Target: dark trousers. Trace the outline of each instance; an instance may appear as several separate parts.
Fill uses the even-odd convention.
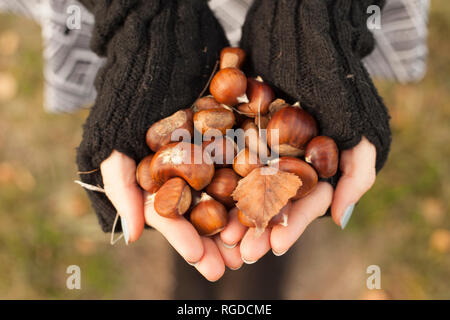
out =
[[[226,270],[224,275],[219,281],[212,283],[203,278],[199,272],[194,267],[190,266],[176,253],[174,253],[175,265],[175,274],[176,280],[173,297],[175,299],[283,299],[283,286],[288,265],[291,255],[289,252],[280,257],[276,257],[270,251],[264,257],[254,264],[250,265],[244,264],[238,271]]]

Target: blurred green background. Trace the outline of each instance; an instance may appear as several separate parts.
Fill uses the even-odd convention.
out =
[[[174,287],[172,249],[157,232],[146,232],[139,242],[128,247],[121,242],[112,248],[109,244],[109,236],[102,233],[83,190],[72,182],[76,179],[75,150],[81,139],[81,126],[88,112],[84,110],[74,115],[53,115],[45,113],[42,107],[43,88],[41,31],[37,25],[23,18],[0,14],[0,299],[93,298],[170,298]],[[377,82],[378,87],[392,115],[393,143],[389,161],[378,177],[376,184],[359,204],[345,232],[340,231],[328,218],[317,221],[307,230],[293,250],[295,257],[284,285],[285,298],[294,299],[310,298],[329,299],[450,299],[450,40],[450,2],[446,0],[432,0],[430,22],[428,74],[419,84],[405,85]],[[66,289],[66,268],[74,263],[82,269],[82,290]],[[381,269],[381,290],[367,290],[366,285],[366,267],[377,264]],[[223,298],[233,298],[232,293],[224,291]]]

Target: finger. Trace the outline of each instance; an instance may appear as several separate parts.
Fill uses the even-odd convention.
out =
[[[145,219],[148,225],[152,226],[162,234],[172,246],[188,263],[193,264],[199,262],[204,254],[204,249],[202,240],[198,233],[189,221],[188,221],[182,216],[174,218],[166,218],[159,215],[154,208],[154,195],[151,195],[145,191],[144,195],[145,203],[144,209],[145,215]]]
[[[241,267],[243,263],[240,252],[240,246],[238,245],[232,248],[227,247],[223,242],[220,236],[215,236],[214,240],[220,252],[224,262],[226,266],[230,268],[232,270],[236,270],[240,268]]]
[[[256,262],[267,253],[270,249],[270,229],[266,229],[262,234],[258,236],[255,228],[249,228],[241,241],[240,247],[240,251],[242,259],[246,264],[252,264]]]
[[[136,241],[142,234],[144,227],[143,199],[141,190],[136,183],[136,165],[135,161],[124,154],[114,150],[108,158],[102,162],[100,167],[104,185],[105,193],[120,215],[124,238],[127,244]]]
[[[200,261],[195,264],[195,268],[208,280],[212,282],[216,281],[221,278],[225,271],[225,265],[221,255],[217,246],[213,240],[206,237],[202,237],[202,239],[204,250],[204,254]]]
[[[225,245],[231,248],[235,247],[244,236],[248,228],[241,224],[238,218],[237,212],[238,210],[237,208],[233,208],[229,214],[229,220],[227,225],[224,230],[221,231],[220,235],[221,239]]]
[[[375,167],[376,161],[376,149],[364,136],[360,143],[352,149],[343,151],[340,160],[340,167],[343,174],[339,180],[335,192],[333,202],[331,208],[332,217],[335,223],[343,229],[347,224],[352,214],[354,206],[367,191],[371,188],[375,181],[376,175],[376,171]]]
[[[333,188],[328,182],[319,182],[312,192],[304,198],[293,202],[292,206],[288,215],[288,225],[286,226],[278,225],[273,227],[270,237],[270,243],[273,253],[278,256],[283,255],[299,238],[310,223],[321,215],[325,214],[331,203],[333,194]]]

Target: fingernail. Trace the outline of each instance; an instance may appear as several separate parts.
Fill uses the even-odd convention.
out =
[[[238,266],[240,267],[234,268],[229,267],[230,270],[234,271],[239,270],[242,266],[243,265]]]
[[[248,261],[243,258],[241,258],[245,264],[253,264],[257,262],[257,260],[253,261]]]
[[[275,256],[281,256],[285,254],[288,250],[283,251],[285,252],[278,253],[273,250],[272,251]]]
[[[188,261],[186,261],[188,264],[195,267],[198,263],[198,262],[193,263]]]
[[[236,247],[237,243],[236,243],[232,245],[227,244],[224,242],[222,242],[224,247],[230,249],[232,249]]]
[[[348,223],[352,215],[355,205],[356,204],[350,204],[352,205],[348,206],[341,218],[340,222],[341,224],[341,228],[344,229]]]
[[[127,220],[122,217],[121,216],[121,221],[122,231],[126,245],[130,244],[129,243],[129,231],[128,226],[126,221]]]

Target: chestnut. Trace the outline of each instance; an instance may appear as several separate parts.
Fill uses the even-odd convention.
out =
[[[305,157],[305,161],[312,164],[319,174],[320,177],[325,178],[329,178],[335,175],[338,169],[339,155],[338,147],[332,138],[324,136],[317,136],[309,142],[306,148]]]
[[[186,142],[172,143],[161,148],[154,156],[151,162],[150,168],[153,180],[158,184],[162,185],[171,178],[178,177],[182,178],[193,188],[199,191],[206,187],[211,181],[214,174],[214,165],[210,157],[206,152],[204,155],[202,147]]]
[[[289,211],[292,205],[291,201],[289,201],[280,211],[278,214],[273,217],[272,218],[269,222],[268,227],[273,227],[277,225],[287,226],[288,224],[288,217]],[[243,225],[251,228],[255,226],[254,222],[250,219],[240,210],[238,210],[238,219]]]
[[[250,172],[257,168],[262,167],[263,165],[256,154],[252,152],[247,148],[245,148],[238,153],[234,159],[233,168],[236,173],[243,177],[247,176]]]
[[[285,156],[269,161],[268,164],[270,166],[277,167],[279,170],[296,174],[302,181],[302,186],[298,190],[296,196],[293,197],[292,200],[297,200],[309,194],[313,189],[316,185],[318,181],[318,176],[314,168],[302,160],[292,157]]]
[[[234,47],[227,47],[223,49],[222,50],[220,54],[220,69],[230,68],[234,68],[241,69],[245,61],[246,54],[244,50],[240,48]]]
[[[155,182],[152,178],[150,167],[151,162],[154,156],[154,154],[150,154],[142,159],[138,165],[136,171],[136,180],[140,187],[151,194],[155,193],[159,188],[161,186]]]
[[[311,139],[317,135],[318,131],[317,124],[314,118],[309,113],[298,107],[288,106],[279,110],[273,114],[271,119],[268,124],[267,129],[267,141],[271,149],[278,148],[278,153],[282,156],[293,156],[295,157],[303,155],[305,146]],[[278,130],[278,140],[273,138],[276,137],[276,130]]]
[[[174,218],[183,215],[189,209],[191,202],[192,198],[191,193],[191,189],[184,180],[178,177],[170,179],[160,188],[156,194],[154,204],[155,211],[160,215],[167,218]]]
[[[228,168],[223,168],[216,171],[212,180],[210,184],[206,187],[205,191],[211,196],[215,199],[220,202],[224,205],[229,209],[233,207],[235,203],[232,197],[233,192],[237,186],[240,178],[232,169]]]
[[[204,110],[195,113],[194,118],[194,125],[197,130],[204,135],[208,136],[213,135],[219,131],[223,135],[225,135],[227,129],[231,129],[235,123],[235,117],[233,111],[221,107],[219,108]]]
[[[236,144],[230,137],[224,136],[225,137],[214,138],[209,141],[205,140],[202,144],[204,151],[209,154],[216,167],[220,168],[221,167],[226,167],[232,165],[235,157],[237,148]]]
[[[244,103],[238,106],[238,110],[244,113],[249,117],[254,117],[259,114],[263,115],[267,113],[269,108],[270,103],[275,99],[275,95],[272,89],[269,85],[265,83],[261,77],[255,78],[249,78],[247,81],[247,89],[246,93],[248,98],[251,101],[248,103]]]
[[[172,134],[175,130],[180,129],[184,129],[192,138],[193,132],[193,111],[190,109],[186,109],[184,110],[180,110],[175,113],[174,114],[155,123],[148,129],[146,136],[146,142],[152,151],[157,152],[161,147],[170,143],[171,142],[180,141],[178,140],[172,141]]]
[[[210,85],[210,91],[213,96],[217,102],[224,104],[228,106],[234,106],[239,103],[245,103],[249,102],[246,94],[247,86],[247,79],[244,73],[240,70],[236,68],[224,68],[219,71],[213,78]]]
[[[198,99],[194,102],[193,108],[194,112],[196,112],[204,110],[214,109],[222,107],[222,105],[215,100],[213,96],[206,96]]]
[[[201,198],[199,202],[192,210],[190,214],[190,220],[192,224],[201,236],[211,236],[216,234],[223,230],[228,222],[228,214],[226,208],[219,202],[215,200],[210,196],[206,193],[203,193]]]

